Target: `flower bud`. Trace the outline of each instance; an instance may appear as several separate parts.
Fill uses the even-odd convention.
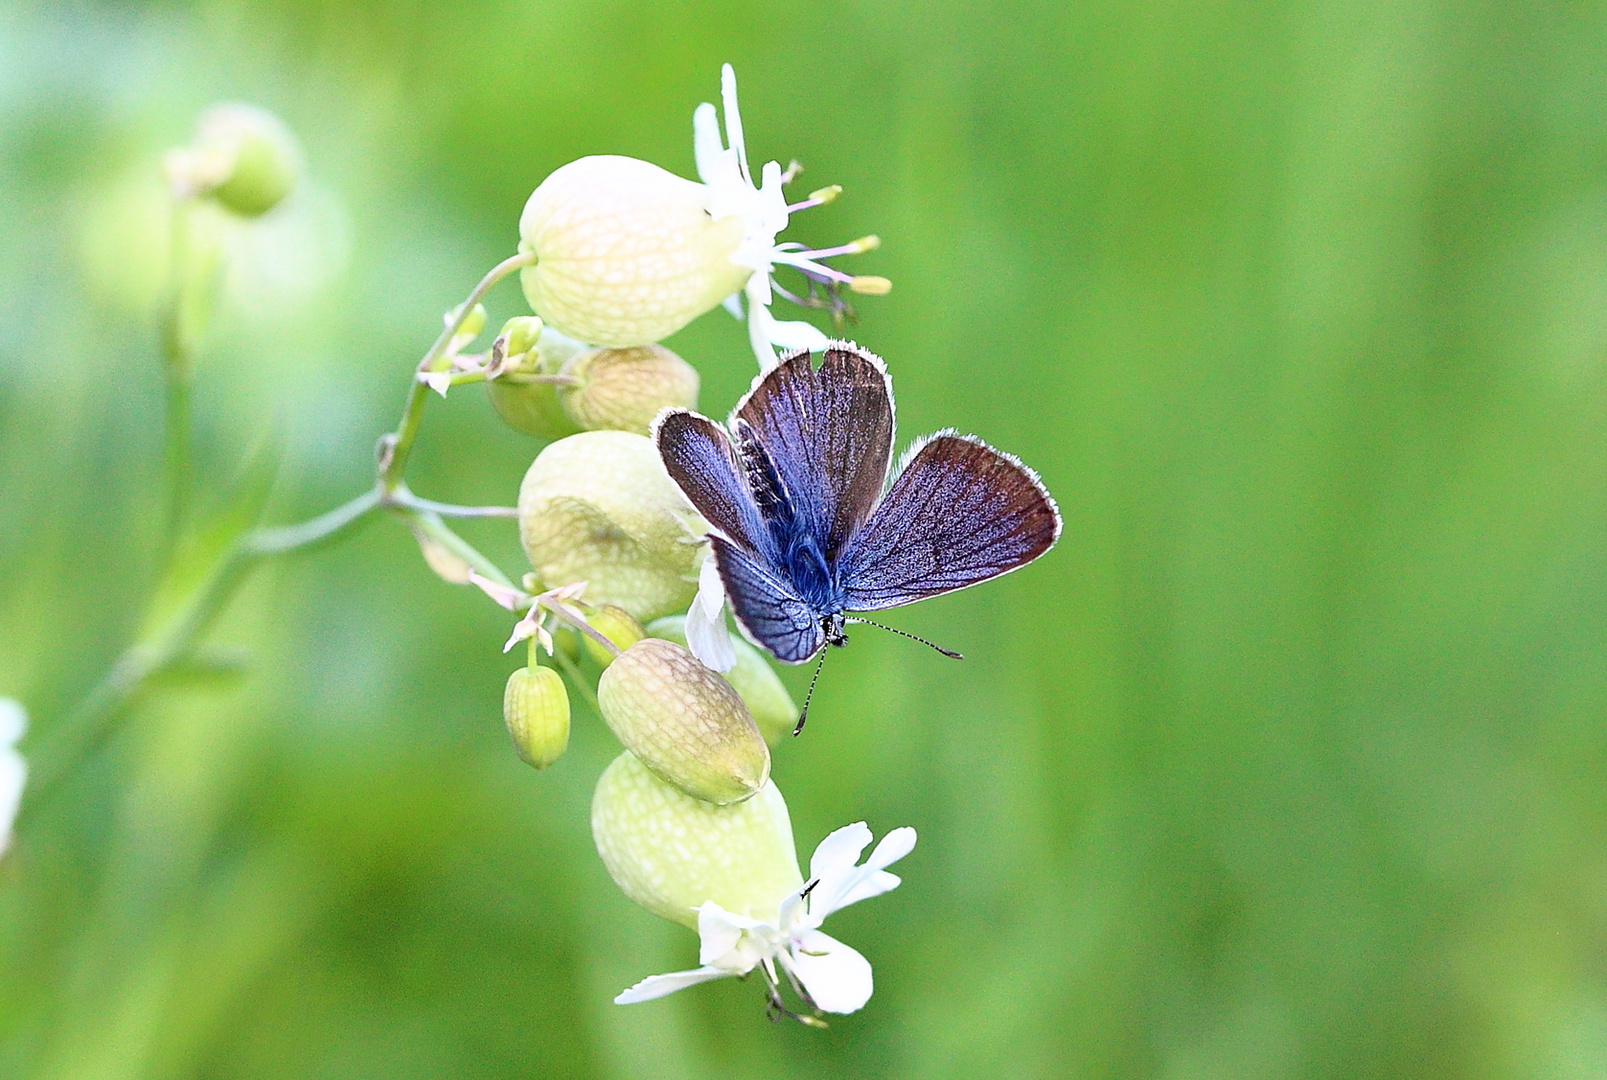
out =
[[[292,191],[301,168],[301,153],[288,128],[276,117],[265,110],[236,102],[213,106],[202,115],[194,142],[169,160],[169,171],[181,186],[197,194],[205,194],[229,210],[244,217],[258,217],[277,206]]]
[[[581,380],[578,386],[561,388],[559,396],[569,417],[583,429],[628,431],[646,435],[654,418],[664,407],[696,408],[699,386],[698,373],[678,355],[658,344],[622,349],[597,349],[579,356],[566,371]]]
[[[793,733],[799,714],[798,708],[774,669],[760,651],[743,639],[733,635],[731,640],[736,664],[722,675],[737,692],[750,712],[761,734],[769,745],[774,746],[784,737]],[[683,646],[687,644],[684,626],[686,617],[677,615],[656,620],[646,629],[650,635]]]
[[[588,583],[584,599],[592,604],[617,604],[642,622],[686,607],[696,590],[694,576],[701,523],[664,470],[651,440],[628,432],[584,432],[548,445],[538,456],[523,479],[518,504],[521,539],[532,566],[548,589],[582,581]]]
[[[603,719],[631,752],[656,774],[695,798],[722,805],[747,800],[765,784],[770,770],[770,753],[744,703],[727,681],[678,644],[646,637],[613,661],[599,681],[598,700]]]
[[[512,379],[494,378],[485,384],[492,406],[504,423],[514,430],[531,437],[554,440],[578,433],[581,429],[564,409],[558,394],[559,387],[549,383],[520,383]],[[570,361],[587,350],[587,346],[545,326],[539,317],[526,316],[508,320],[499,335],[505,339],[508,369],[520,373],[559,374]]]
[[[463,318],[452,338],[451,343],[454,351],[470,344],[483,331],[488,316],[483,304],[476,303]],[[459,309],[454,309],[447,317],[449,322],[456,321]]]
[[[732,913],[772,921],[781,899],[802,887],[786,804],[775,784],[767,782],[752,799],[723,807],[696,799],[658,778],[628,751],[620,755],[599,777],[592,804],[592,829],[597,849],[612,878],[629,898],[655,915],[697,929],[697,907],[710,899]]]
[[[622,653],[647,636],[641,625],[630,613],[615,605],[609,604],[587,614],[587,620],[590,626],[612,642]],[[605,668],[609,666],[616,657],[588,635],[581,635],[588,653],[596,663]]]
[[[505,342],[505,357],[515,357],[524,354],[537,347],[543,335],[545,328],[541,318],[533,316],[519,316],[506,321],[499,335]],[[571,343],[578,347],[579,343]]]
[[[510,675],[505,688],[504,701],[504,719],[520,758],[537,769],[543,769],[561,757],[567,748],[570,726],[570,712],[567,692],[560,674],[551,668],[535,666],[517,670]]]
[[[584,157],[555,170],[531,195],[520,218],[520,250],[536,254],[538,262],[522,271],[521,282],[529,304],[549,324],[572,337],[605,346],[624,347],[649,344],[668,336],[740,289],[753,272],[730,259],[746,236],[746,224],[736,215],[712,219],[707,188],[641,160],[612,155]]]

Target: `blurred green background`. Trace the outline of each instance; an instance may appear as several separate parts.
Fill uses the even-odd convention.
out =
[[[920,830],[900,891],[834,917],[830,929],[876,964],[876,997],[825,1033],[763,1021],[758,987],[729,980],[628,1009],[609,998],[644,975],[694,965],[695,938],[634,908],[608,881],[588,838],[588,794],[617,744],[582,714],[567,758],[538,776],[512,755],[500,717],[508,616],[428,573],[406,531],[388,522],[255,575],[212,637],[252,657],[239,683],[164,688],[30,821],[0,870],[0,1075],[33,1078],[976,1077],[1602,1077],[1607,1061],[1607,5],[1534,2],[634,3],[229,2],[101,5],[18,1],[0,12],[0,690],[26,700],[42,732],[93,684],[131,635],[156,568],[161,397],[152,306],[162,277],[159,158],[215,99],[249,100],[279,112],[304,140],[312,178],[293,210],[230,237],[231,266],[198,375],[202,472],[215,494],[267,429],[288,446],[270,521],[307,517],[360,491],[438,316],[514,246],[522,201],[549,170],[584,153],[628,153],[691,174],[691,111],[736,64],[753,158],[804,161],[803,189],[841,182],[841,201],[797,218],[789,236],[821,244],[879,232],[886,247],[852,266],[896,281],[891,297],[865,300],[857,338],[892,364],[903,440],[944,425],[975,431],[1039,468],[1067,515],[1064,539],[1041,563],[997,583],[899,612],[894,622],[968,654],[963,666],[869,630],[827,667],[807,731],[775,760],[802,852],[847,821]],[[421,495],[507,504],[537,445],[502,428],[475,387],[433,403],[410,479]],[[716,310],[669,342],[704,373],[704,410],[723,415],[754,371],[741,328]],[[512,571],[521,568],[512,525],[485,521],[464,530]],[[506,283],[491,297],[493,324],[526,308]]]

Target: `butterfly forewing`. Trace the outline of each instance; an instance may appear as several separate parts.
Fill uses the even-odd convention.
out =
[[[798,528],[809,530],[830,562],[875,507],[890,462],[894,429],[893,401],[884,364],[873,355],[842,342],[827,349],[820,369],[815,369],[807,352],[795,354],[761,377],[733,415],[733,428],[737,421],[747,424],[774,464],[790,500]]]
[[[943,432],[919,446],[867,523],[850,541],[839,560],[838,571],[848,611],[869,611],[892,607],[966,587],[1017,569],[1046,552],[1059,536],[1060,518],[1054,503],[1034,474],[1014,459],[975,439]]]
[[[712,537],[711,541],[722,583],[738,622],[753,640],[786,663],[800,663],[814,655],[825,642],[819,614],[797,595],[789,583],[747,551],[718,537]]]
[[[769,550],[768,534],[759,510],[747,486],[736,455],[725,432],[717,424],[700,415],[683,410],[666,411],[655,424],[654,437],[667,472],[699,513],[714,527],[736,543],[756,551]]]

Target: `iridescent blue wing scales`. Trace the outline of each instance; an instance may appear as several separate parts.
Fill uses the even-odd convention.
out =
[[[741,433],[745,426],[770,456],[789,499],[795,527],[808,532],[829,564],[834,561],[845,543],[868,517],[880,493],[890,464],[894,433],[893,399],[885,366],[878,357],[846,342],[832,342],[817,370],[806,350],[784,358],[777,367],[760,376],[732,415],[731,430]]]
[[[725,432],[715,422],[687,410],[673,409],[660,414],[653,427],[653,435],[666,471],[701,515],[730,540],[756,552],[767,553],[772,549],[761,511],[747,485],[742,465]]]
[[[1053,501],[1031,469],[976,439],[944,431],[911,448],[907,462],[868,521],[843,550],[837,569],[847,611],[871,611],[897,606],[973,585],[1019,568],[1046,552],[1058,538],[1061,520]]]
[[[786,663],[801,663],[815,654],[825,642],[819,616],[780,575],[745,550],[716,536],[711,538],[716,564],[737,622],[748,637]]]

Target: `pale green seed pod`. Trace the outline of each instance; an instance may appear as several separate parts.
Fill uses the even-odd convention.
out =
[[[776,672],[761,652],[741,637],[732,636],[735,666],[722,674],[743,700],[766,742],[772,747],[794,731],[800,711]],[[648,635],[686,646],[685,616],[675,615],[653,621],[647,628]]]
[[[730,684],[683,647],[661,639],[645,638],[614,660],[599,680],[598,699],[603,719],[631,752],[656,774],[695,798],[721,805],[742,801],[754,795],[768,781],[770,752],[745,705]]]
[[[498,378],[485,383],[491,404],[501,420],[515,431],[532,437],[549,440],[560,439],[582,431],[562,406],[557,385],[546,383],[531,384]],[[541,374],[560,374],[573,359],[590,348],[544,325],[538,317],[526,316],[509,320],[500,333],[507,341],[507,356],[514,371]]]
[[[654,445],[644,436],[621,432],[584,432],[553,443],[540,453],[522,481],[518,505],[521,539],[532,566],[548,589],[581,581],[588,583],[584,599],[593,604],[616,604],[643,622],[686,607],[695,592],[696,540],[705,528],[663,469]]]
[[[620,607],[609,604],[587,614],[587,620],[590,626],[612,642],[623,653],[647,636],[642,626],[631,614]],[[588,654],[597,663],[606,669],[616,657],[591,637],[585,634],[581,636]]]
[[[202,116],[190,152],[208,174],[199,186],[204,193],[232,212],[245,217],[260,217],[283,201],[295,187],[302,166],[299,146],[287,127],[276,116],[258,107],[228,102],[208,109]]]
[[[627,897],[655,915],[697,929],[696,908],[709,900],[736,914],[767,921],[775,920],[781,900],[802,886],[786,804],[775,784],[767,782],[752,799],[723,807],[693,798],[657,777],[627,750],[604,771],[596,786],[592,807],[592,829],[597,849],[609,873]]]
[[[753,272],[730,259],[745,238],[746,226],[738,216],[712,219],[707,188],[638,159],[608,155],[583,158],[556,169],[531,195],[520,218],[520,252],[534,252],[538,261],[521,272],[521,283],[530,306],[550,325],[570,336],[602,346],[623,347],[650,344],[668,336],[743,287]]]
[[[570,707],[566,688],[560,675],[551,668],[537,666],[515,670],[506,682],[504,698],[504,719],[520,758],[537,769],[543,769],[557,760],[566,751],[570,729]]]
[[[589,430],[620,430],[646,435],[655,417],[666,407],[696,408],[700,381],[695,369],[672,351],[658,344],[621,349],[596,349],[579,356],[566,371],[582,381],[578,386],[561,388],[559,396],[567,415],[580,427]]]

